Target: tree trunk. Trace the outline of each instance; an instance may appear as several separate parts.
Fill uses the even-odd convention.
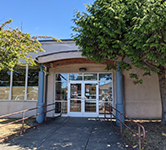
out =
[[[166,124],[166,71],[164,67],[161,67],[160,70],[159,74],[158,72],[159,82],[160,92],[162,107],[162,117],[161,124]]]

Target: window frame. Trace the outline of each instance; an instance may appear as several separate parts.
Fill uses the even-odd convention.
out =
[[[10,82],[9,80],[10,84],[9,86],[10,90],[9,92],[8,95],[9,93],[8,99],[0,99],[0,101],[38,101],[38,99],[32,100],[28,100],[28,94],[37,94],[38,96],[38,93],[28,93],[28,73],[29,69],[31,66],[26,65],[25,68],[26,66],[25,77],[25,88],[24,99],[18,100],[12,100],[12,93],[13,89],[12,91],[13,85],[13,71],[11,71],[10,76]],[[0,93],[0,94],[4,94],[2,93]],[[38,79],[39,81],[39,76]]]

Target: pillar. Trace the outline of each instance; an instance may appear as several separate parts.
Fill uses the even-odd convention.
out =
[[[42,68],[41,68],[39,72],[39,76],[38,87],[38,100],[37,107],[42,106],[44,106],[44,72]],[[37,109],[37,113],[43,113],[40,115],[36,116],[36,120],[38,123],[42,123],[44,120],[44,114],[43,112],[44,112],[44,107],[40,108]]]
[[[120,69],[119,62],[117,63],[118,69],[116,72],[116,101],[117,99],[116,108],[117,110],[124,114],[124,110],[123,97],[123,80],[122,73]],[[116,112],[116,116],[119,120],[120,118],[120,113]],[[120,125],[120,121],[118,120],[116,120],[116,124],[119,126]],[[124,118],[122,115],[122,122],[124,122]]]

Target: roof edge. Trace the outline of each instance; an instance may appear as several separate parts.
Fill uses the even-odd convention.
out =
[[[40,57],[44,57],[50,55],[62,53],[76,52],[81,52],[81,50],[70,50],[68,51],[62,51],[50,53],[42,55],[37,56],[36,59],[38,59]]]
[[[58,42],[55,40],[37,40],[40,42]],[[73,41],[74,43],[73,39],[59,39],[62,41]]]

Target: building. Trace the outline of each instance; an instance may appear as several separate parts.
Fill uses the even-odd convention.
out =
[[[15,67],[13,71],[2,70],[0,73],[0,115],[34,107],[55,102],[55,112],[49,112],[47,116],[51,117],[62,112],[62,116],[87,117],[103,117],[104,109],[104,103],[108,102],[115,107],[117,107],[124,111],[126,115],[132,118],[147,119],[161,119],[161,109],[162,111],[159,87],[158,77],[155,73],[150,76],[143,77],[144,83],[143,85],[134,85],[132,79],[130,79],[129,75],[131,71],[138,72],[142,71],[136,68],[135,68],[130,71],[125,71],[121,72],[119,67],[118,71],[113,70],[109,71],[105,70],[106,65],[103,63],[98,64],[88,59],[82,57],[79,49],[72,40],[63,40],[62,44],[51,40],[44,40],[39,42],[41,42],[42,46],[46,53],[42,52],[36,54],[32,54],[32,57],[45,66],[50,75],[47,75],[37,67],[19,66]],[[43,92],[39,92],[39,96],[37,92],[43,90]],[[116,62],[110,61],[111,64]],[[38,83],[39,77],[41,82]]]

